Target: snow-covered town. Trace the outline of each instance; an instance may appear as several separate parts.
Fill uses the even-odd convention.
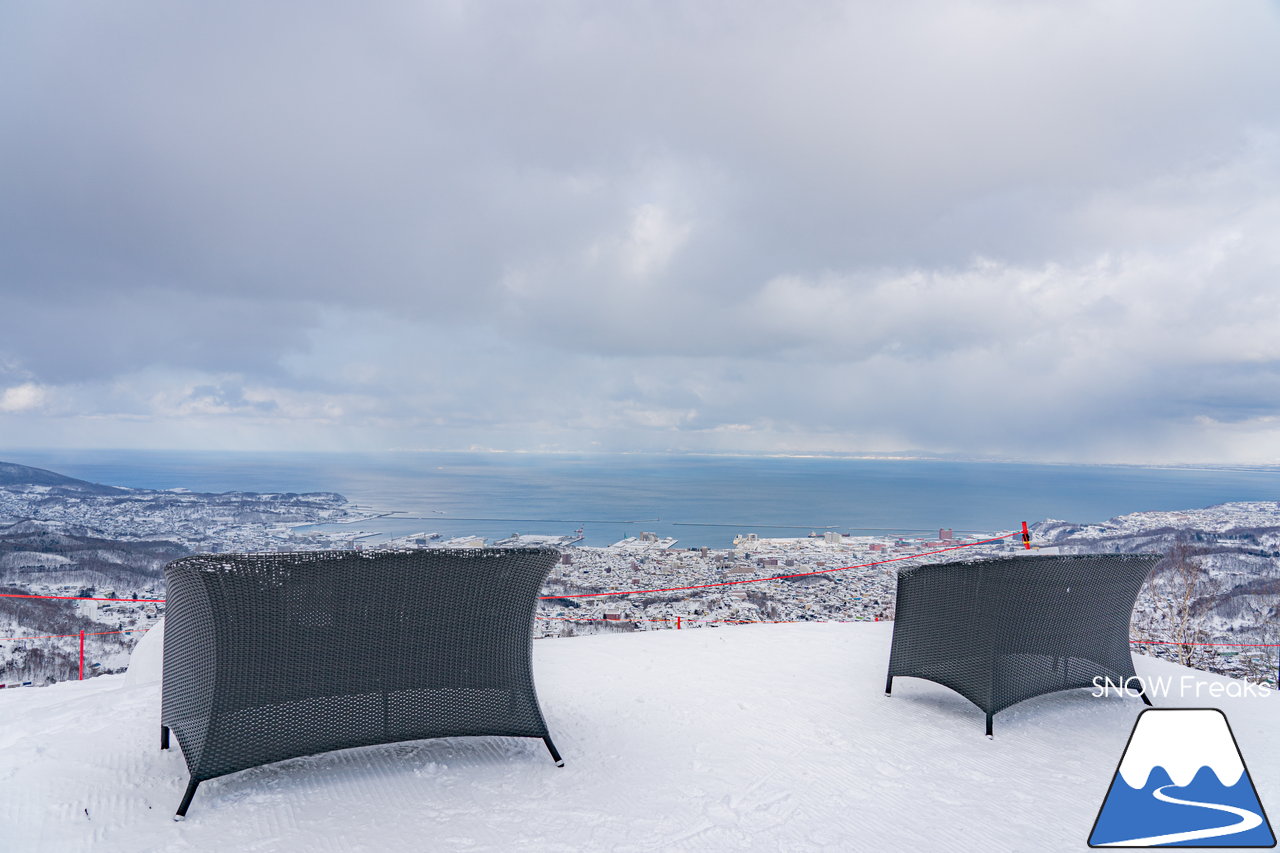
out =
[[[354,534],[309,531],[309,525],[355,522],[376,515],[352,509],[343,496],[334,493],[274,494],[231,492],[216,494],[196,493],[184,489],[154,490],[103,487],[93,490],[55,485],[31,484],[7,484],[0,488],[0,519],[38,521],[59,532],[91,531],[101,538],[135,541],[158,540],[176,542],[193,551],[219,552],[292,549],[302,547],[336,547],[348,543]]]
[[[378,548],[555,547],[562,554],[545,583],[534,630],[538,638],[565,638],[599,633],[714,628],[757,622],[870,622],[893,619],[897,572],[906,566],[1007,554],[1124,552],[1165,554],[1168,567],[1153,574],[1134,608],[1133,635],[1145,652],[1222,673],[1275,681],[1274,643],[1280,642],[1280,502],[1243,502],[1175,512],[1137,513],[1087,525],[1048,520],[1031,525],[1032,551],[1026,551],[1017,532],[963,533],[940,528],[934,536],[857,536],[830,530],[796,538],[764,538],[744,529],[729,548],[700,547],[644,531],[605,547],[583,546],[581,529],[560,534],[517,534],[491,542],[479,536],[446,537],[427,531],[389,539],[359,527],[380,513],[352,508],[339,494],[207,494],[114,488],[8,464],[0,492],[0,583],[10,595],[119,599],[123,601],[0,598],[0,638],[44,637],[44,640],[0,643],[0,684],[23,686],[63,680],[75,671],[79,630],[90,636],[90,675],[120,670],[137,638],[163,613],[163,565],[187,553]],[[1168,556],[1177,554],[1193,571],[1180,577]],[[342,522],[342,532],[316,532],[310,525]],[[1176,596],[1185,602],[1180,612],[1168,606]]]
[[[546,594],[564,596],[544,603],[545,620],[539,630],[547,636],[568,636],[591,631],[582,621],[591,618],[617,623],[606,630],[651,629],[717,624],[764,621],[870,621],[892,618],[897,567],[905,556],[939,550],[943,552],[911,561],[954,559],[959,548],[971,554],[1003,549],[1002,545],[965,546],[978,538],[955,539],[949,531],[938,531],[948,538],[935,540],[846,536],[834,532],[810,538],[760,538],[752,533],[742,534],[731,549],[681,548],[674,541],[645,534],[602,548],[580,547],[565,551],[546,584]],[[646,591],[628,596],[598,595],[627,589]]]

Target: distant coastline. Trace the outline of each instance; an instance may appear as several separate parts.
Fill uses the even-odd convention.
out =
[[[209,492],[333,492],[343,495],[365,515],[385,515],[366,526],[386,538],[405,536],[428,527],[444,536],[480,536],[493,540],[520,534],[566,535],[583,526],[586,545],[605,545],[645,531],[678,539],[681,546],[726,547],[737,534],[755,532],[763,536],[788,536],[801,529],[928,531],[945,528],[989,533],[1048,518],[1089,524],[1133,512],[1196,508],[1234,501],[1280,499],[1280,467],[1076,464],[865,455],[805,454],[499,453],[484,451],[278,452],[48,451],[0,451],[1,458],[112,486]]]
[[[373,456],[398,454],[417,455],[517,457],[559,459],[581,457],[601,460],[610,458],[743,459],[805,459],[841,461],[928,462],[1056,467],[1225,471],[1280,473],[1280,462],[1234,463],[1208,461],[1164,462],[1070,461],[998,455],[952,454],[924,451],[811,451],[777,452],[650,450],[584,450],[477,448],[438,448],[394,447],[377,450],[314,450],[280,449],[225,450],[217,449],[188,450],[176,449],[86,448],[72,449],[23,446],[19,447],[0,447],[0,458],[68,458],[112,454],[208,456],[229,455],[310,456]]]
[[[185,554],[396,547],[552,546],[564,552],[547,583],[536,636],[573,636],[583,631],[644,630],[682,620],[743,621],[871,620],[893,618],[895,570],[902,560],[938,561],[1023,552],[1018,541],[1006,537],[1020,522],[965,529],[956,523],[922,524],[932,518],[979,519],[1001,500],[1007,515],[1045,499],[1097,510],[1097,499],[1174,503],[1173,507],[1115,514],[1084,525],[1029,511],[1034,547],[1049,553],[1159,553],[1190,547],[1204,573],[1199,583],[1197,636],[1216,643],[1272,643],[1280,581],[1280,501],[1275,500],[1277,477],[1233,472],[1122,470],[943,462],[924,467],[901,461],[659,459],[515,460],[433,454],[411,460],[364,455],[280,459],[278,455],[162,456],[100,456],[96,475],[0,461],[0,582],[16,597],[0,598],[0,625],[10,637],[50,635],[49,660],[14,646],[0,660],[7,686],[64,677],[74,663],[73,632],[97,623],[95,654],[108,672],[123,658],[133,636],[157,618],[164,563]],[[1215,671],[1270,678],[1271,657],[1250,649],[1186,653],[1155,645],[1149,653],[1180,655]],[[1168,641],[1165,609],[1145,592],[1133,624],[1140,640]],[[92,597],[105,589],[107,600],[83,612],[47,602],[32,604],[25,595]],[[1212,501],[1212,496],[1260,491],[1263,499]],[[336,490],[354,486],[370,496],[356,505]],[[138,484],[154,478],[183,484],[160,489]],[[637,591],[618,598],[578,600],[618,590]],[[129,596],[141,604],[115,607]]]

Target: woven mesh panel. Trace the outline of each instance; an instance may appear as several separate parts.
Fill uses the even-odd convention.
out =
[[[199,781],[282,759],[353,746],[453,735],[547,736],[548,732],[537,701],[531,666],[531,628],[539,589],[558,556],[553,549],[408,550],[404,551],[342,551],[247,555],[203,555],[175,561],[168,566],[162,720],[178,739],[193,779]]]
[[[201,754],[212,716],[216,650],[213,642],[214,622],[207,592],[191,573],[170,574],[166,566],[167,591],[163,657],[164,665],[162,685],[162,723],[171,728],[188,756]]]
[[[989,714],[1038,695],[1076,687],[1090,687],[1097,675],[1119,680],[1134,675],[1128,626],[1138,591],[1160,556],[1140,554],[1106,554],[1102,555],[1032,556],[917,566],[900,571],[889,676],[915,676],[953,688]]]

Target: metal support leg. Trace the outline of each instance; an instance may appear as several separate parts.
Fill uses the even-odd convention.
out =
[[[170,748],[170,730],[167,726],[161,725],[161,749],[166,750]]]
[[[891,674],[887,676],[885,688],[885,695],[890,697],[891,693],[893,680],[893,675]]]
[[[190,780],[184,796],[174,817],[174,821],[179,821],[184,820],[188,808],[199,784],[198,780]]]
[[[542,738],[547,748],[557,767],[564,767],[564,762],[549,735]]]
[[[986,717],[986,736],[989,738],[993,738],[993,714],[987,712]]]

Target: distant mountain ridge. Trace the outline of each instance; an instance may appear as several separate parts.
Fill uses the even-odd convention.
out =
[[[29,485],[58,487],[87,493],[103,495],[116,494],[126,494],[127,490],[73,478],[44,469],[36,468],[8,462],[0,462],[0,487]]]

